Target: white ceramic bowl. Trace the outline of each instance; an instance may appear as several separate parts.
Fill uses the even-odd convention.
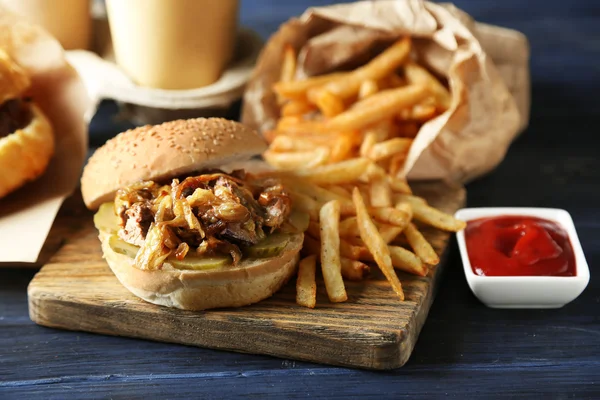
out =
[[[457,239],[465,275],[471,290],[478,299],[489,307],[496,308],[559,308],[572,301],[580,295],[586,287],[590,278],[589,270],[571,215],[566,211],[561,209],[543,208],[467,208],[458,210],[455,215],[456,218],[466,221],[482,218],[508,215],[531,216],[546,219],[557,223],[567,231],[574,253],[576,265],[576,275],[571,277],[549,276],[481,276],[474,273],[469,260],[466,246],[464,230],[457,233]]]

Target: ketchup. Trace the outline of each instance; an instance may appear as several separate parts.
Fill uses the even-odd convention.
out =
[[[559,225],[551,221],[534,217],[524,216],[500,216],[469,221],[465,231],[466,246],[472,268],[475,274],[482,276],[575,276],[576,270],[574,253],[567,232]]]

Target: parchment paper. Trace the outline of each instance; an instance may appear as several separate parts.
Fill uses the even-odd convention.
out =
[[[289,19],[269,40],[259,58],[244,98],[242,122],[262,131],[272,129],[279,115],[276,99],[271,88],[278,78],[284,45],[290,43],[299,53],[297,77],[317,75],[365,63],[377,48],[390,44],[401,36],[412,35],[415,55],[418,61],[436,74],[447,78],[452,95],[452,107],[443,114],[423,125],[412,146],[402,173],[410,179],[448,179],[465,183],[492,170],[501,162],[511,142],[527,124],[529,116],[529,52],[527,39],[519,32],[477,23],[468,15],[450,4],[438,4],[417,0],[398,0],[394,1],[367,1],[323,7],[309,8],[301,17]]]
[[[77,185],[87,148],[87,124],[83,116],[89,105],[87,93],[75,70],[65,60],[63,50],[58,42],[40,27],[32,25],[0,6],[0,48],[4,49],[14,60],[30,73],[32,85],[28,93],[44,112],[51,122],[55,133],[56,146],[55,153],[45,173],[39,178],[0,200],[0,263],[32,263],[36,261],[57,213],[64,199],[73,192]],[[0,171],[2,175],[11,171]]]

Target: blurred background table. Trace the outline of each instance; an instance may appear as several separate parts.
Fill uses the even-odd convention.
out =
[[[531,46],[532,98],[531,124],[525,133],[515,142],[501,166],[492,174],[468,185],[468,206],[548,206],[568,209],[574,218],[591,271],[591,280],[585,292],[574,302],[559,310],[492,310],[475,300],[465,281],[455,245],[441,287],[412,356],[404,368],[387,372],[361,371],[265,357],[74,332],[65,332],[37,326],[28,319],[26,286],[36,271],[7,268],[0,271],[0,399],[58,398],[221,398],[236,395],[260,398],[270,395],[283,398],[307,396],[315,397],[418,398],[450,397],[463,398],[519,397],[562,398],[597,398],[600,394],[600,278],[594,269],[600,258],[600,157],[598,93],[600,89],[600,10],[596,1],[458,0],[454,3],[478,20],[520,30],[528,36]],[[326,5],[334,1],[302,0],[242,0],[241,22],[267,38],[283,21],[312,5]],[[89,129],[94,147],[129,125],[113,120],[114,104],[104,103]]]

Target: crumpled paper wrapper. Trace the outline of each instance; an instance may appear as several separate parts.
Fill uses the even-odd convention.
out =
[[[11,57],[29,73],[32,79],[32,85],[28,93],[51,121],[55,135],[55,153],[45,173],[38,179],[29,183],[0,200],[0,264],[33,263],[37,260],[56,215],[65,198],[69,196],[77,186],[87,149],[87,123],[83,118],[89,104],[87,93],[75,70],[66,62],[63,50],[59,43],[44,30],[23,20],[0,6],[0,48],[4,49]],[[1,174],[7,174],[11,171],[0,171]]]
[[[274,129],[279,113],[275,96],[271,88],[278,79],[284,45],[290,43],[298,52],[298,78],[323,74],[344,67],[361,65],[368,61],[374,48],[391,43],[405,35],[411,35],[417,61],[438,75],[446,77],[452,94],[452,106],[443,114],[423,125],[412,146],[402,174],[412,180],[446,179],[464,183],[489,172],[501,162],[512,140],[526,127],[529,117],[530,88],[528,63],[529,51],[527,39],[519,32],[477,23],[467,14],[450,4],[438,4],[417,0],[398,0],[394,1],[370,1],[311,8],[298,18],[289,19],[269,40],[258,61],[244,98],[242,122],[262,131]]]

